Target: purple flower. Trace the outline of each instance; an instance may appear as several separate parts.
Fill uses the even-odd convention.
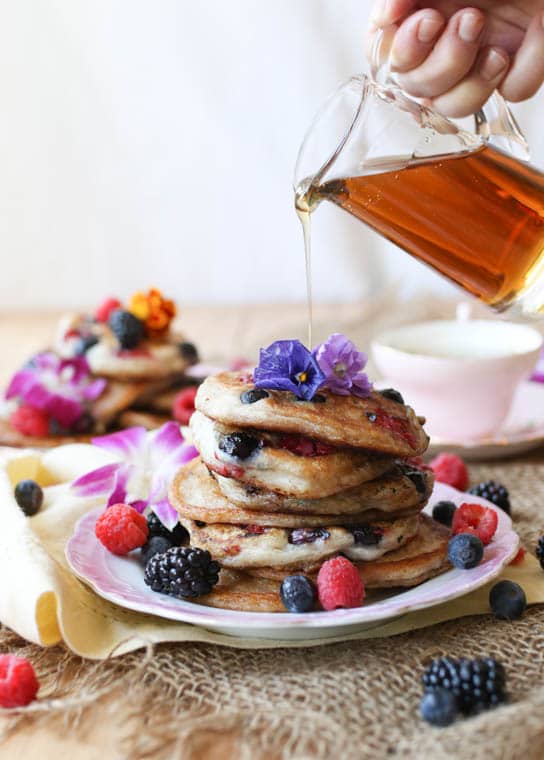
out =
[[[544,383],[544,350],[543,350],[538,361],[533,373],[530,378],[532,381]]]
[[[5,394],[7,400],[15,398],[32,407],[46,411],[63,427],[67,429],[71,428],[84,413],[86,403],[94,400],[100,396],[107,384],[104,379],[92,379],[87,361],[83,356],[70,359],[62,359],[51,352],[45,352],[37,355],[21,370],[14,375]]]
[[[257,388],[291,391],[299,398],[306,400],[311,400],[323,382],[324,376],[311,352],[297,340],[283,340],[272,343],[268,348],[260,350],[260,358],[258,367],[254,370],[254,383]]]
[[[185,442],[177,422],[168,422],[156,431],[148,432],[142,427],[135,427],[93,439],[93,444],[115,455],[121,461],[106,465],[82,476],[72,483],[72,488],[78,496],[108,495],[107,507],[120,502],[129,504],[141,513],[149,506],[168,530],[172,530],[178,522],[178,514],[168,501],[168,490],[179,468],[198,455],[197,449]]]
[[[314,355],[325,377],[324,385],[330,389],[332,393],[340,395],[354,395],[365,398],[371,394],[372,386],[366,373],[362,372],[367,362],[367,354],[358,351],[353,343],[345,336],[339,333],[334,333],[326,341],[314,349]]]

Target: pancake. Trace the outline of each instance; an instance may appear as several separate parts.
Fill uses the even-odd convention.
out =
[[[369,449],[399,457],[420,456],[427,448],[429,439],[422,427],[422,422],[409,407],[386,398],[375,390],[369,398],[335,395],[327,391],[319,391],[319,396],[325,402],[301,401],[288,391],[268,391],[269,396],[254,403],[241,403],[241,393],[255,388],[250,378],[238,372],[223,372],[206,379],[200,387],[196,399],[196,409],[225,425],[299,434],[334,445]]]
[[[434,474],[430,470],[398,463],[389,471],[377,478],[333,495],[311,500],[282,495],[271,491],[265,491],[250,487],[231,478],[215,475],[220,490],[231,503],[252,511],[265,510],[269,512],[290,512],[298,514],[315,514],[344,515],[362,512],[364,510],[377,510],[383,512],[405,511],[420,508],[426,504],[431,495],[434,482]]]
[[[179,469],[171,486],[169,496],[170,503],[178,510],[180,514],[193,520],[209,523],[226,523],[246,525],[258,525],[272,527],[318,527],[325,524],[334,525],[342,525],[386,521],[419,513],[423,505],[419,503],[405,509],[392,512],[373,509],[350,514],[322,514],[316,513],[301,514],[296,512],[286,513],[261,509],[257,511],[249,510],[231,503],[222,493],[214,475],[210,473],[200,459],[195,459]],[[314,504],[319,505],[323,500],[315,500]]]
[[[4,446],[18,448],[52,448],[66,444],[77,443],[89,443],[97,433],[81,435],[53,435],[42,437],[24,435],[15,429],[7,419],[0,419],[0,446]]]
[[[315,567],[325,559],[340,552],[353,559],[369,561],[397,549],[418,534],[419,520],[418,515],[387,522],[367,524],[352,528],[328,525],[315,528],[283,528],[252,525],[207,524],[189,519],[180,511],[180,523],[189,531],[191,545],[207,550],[222,566],[242,570],[254,567],[266,566],[287,569],[301,567]]]
[[[286,610],[281,600],[277,581],[253,577],[240,572],[223,568],[220,573],[218,583],[214,588],[211,593],[191,600],[192,603],[230,610],[254,612],[272,612],[285,613]]]
[[[153,430],[160,427],[171,419],[171,416],[140,410],[136,410],[128,409],[120,414],[117,421],[117,425],[122,429],[129,427],[138,426],[144,427],[147,430]]]
[[[355,563],[363,581],[368,588],[389,588],[414,586],[451,568],[447,558],[448,544],[451,534],[447,528],[423,514],[420,521],[420,528],[416,537],[404,546],[373,561]],[[282,581],[286,573],[275,567],[263,567],[249,570],[250,574],[271,580]],[[316,577],[318,568],[313,569],[303,566],[290,572],[301,572]]]
[[[299,497],[312,499],[330,495],[375,478],[391,468],[392,462],[388,457],[378,456],[371,452],[354,449],[331,449],[330,453],[313,456],[301,456],[286,449],[276,448],[266,435],[260,432],[251,435],[255,447],[250,455],[244,458],[236,457],[222,450],[224,436],[238,433],[237,429],[224,427],[200,412],[196,412],[191,416],[190,427],[193,441],[206,465],[215,472],[226,477],[231,477],[257,487]],[[248,431],[241,431],[247,439]]]

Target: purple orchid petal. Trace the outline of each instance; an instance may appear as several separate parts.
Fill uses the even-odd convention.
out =
[[[170,504],[166,498],[152,506],[152,510],[157,516],[161,522],[169,531],[173,531],[179,521],[179,516],[177,512]]]
[[[23,369],[15,374],[12,378],[5,393],[5,398],[8,400],[19,396],[24,397],[27,390],[34,382],[35,374],[33,370],[29,369]]]
[[[167,497],[168,490],[179,468],[196,457],[199,453],[195,447],[185,442],[178,424],[174,422],[169,422],[162,426],[152,439],[150,447],[150,466],[152,474],[149,501],[153,504]]]
[[[141,499],[129,502],[129,505],[137,511],[138,513],[143,514],[143,513],[148,506],[148,502],[149,501]]]
[[[107,502],[107,507],[120,503],[125,503],[127,498],[127,485],[132,469],[132,465],[121,464],[118,468],[116,472],[114,485]]]
[[[118,456],[122,459],[129,459],[135,455],[141,454],[145,450],[146,438],[146,429],[143,427],[132,427],[119,432],[108,435],[97,437],[92,439],[92,443],[102,449]]]
[[[84,391],[84,395],[87,400],[94,401],[102,394],[105,389],[107,385],[107,381],[103,378],[99,378],[87,385]]]
[[[58,394],[49,394],[49,396],[41,408],[45,408],[53,418],[57,420],[62,426],[68,429],[82,416],[84,410],[82,405],[79,401],[62,396]]]
[[[117,471],[124,465],[118,463],[113,463],[104,466],[85,474],[74,481],[70,486],[78,496],[93,496],[107,493],[111,491],[115,484]]]

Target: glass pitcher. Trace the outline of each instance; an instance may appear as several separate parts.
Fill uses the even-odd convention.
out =
[[[374,48],[372,78],[362,75],[350,79],[328,100],[312,124],[301,146],[295,172],[295,198],[298,214],[311,213],[322,200],[331,201],[360,219],[391,241],[499,311],[526,316],[544,316],[544,175],[529,164],[528,146],[503,98],[496,92],[476,118],[476,133],[468,131],[404,94],[391,78],[387,61],[385,33]]]

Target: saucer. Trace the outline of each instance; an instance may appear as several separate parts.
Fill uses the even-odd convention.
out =
[[[544,443],[544,383],[526,381],[521,384],[516,392],[510,413],[501,427],[495,434],[475,439],[460,439],[431,436],[428,454],[433,456],[443,451],[457,454],[469,461],[501,459],[518,455],[536,448]],[[380,388],[390,387],[392,383],[382,379],[376,386]],[[416,410],[424,415],[425,410]],[[407,403],[411,403],[407,397]]]

